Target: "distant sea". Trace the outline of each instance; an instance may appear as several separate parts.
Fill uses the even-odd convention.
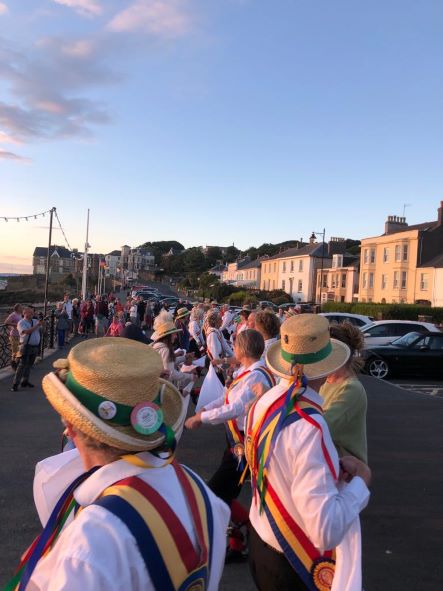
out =
[[[22,273],[0,273],[0,277],[10,277],[15,276],[28,275],[24,273]]]

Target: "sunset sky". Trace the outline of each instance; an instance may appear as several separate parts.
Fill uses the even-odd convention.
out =
[[[149,240],[178,240],[186,246],[235,243],[238,248],[304,237],[325,227],[327,236],[359,238],[381,234],[387,215],[402,215],[405,204],[408,223],[434,220],[443,194],[443,1],[375,0],[366,3],[353,0],[85,0],[7,0],[0,3],[0,272],[30,272],[34,246],[47,246],[47,218],[24,222],[4,221],[2,216],[29,216],[56,206],[70,246],[83,249],[87,207],[91,210],[90,242],[93,252],[108,252],[125,244],[134,246]],[[53,243],[66,244],[61,232],[55,229]]]

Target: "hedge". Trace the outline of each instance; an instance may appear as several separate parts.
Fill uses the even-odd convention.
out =
[[[322,312],[345,312],[370,316],[376,319],[416,320],[422,315],[428,316],[432,317],[432,321],[436,323],[443,323],[443,307],[432,307],[413,304],[387,304],[365,303],[348,303],[328,302],[322,306]]]

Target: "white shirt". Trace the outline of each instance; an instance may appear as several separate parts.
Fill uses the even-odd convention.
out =
[[[367,505],[370,493],[361,477],[354,477],[349,484],[341,483],[337,485],[325,461],[321,445],[321,433],[306,420],[301,419],[283,429],[278,435],[269,465],[269,480],[287,510],[317,548],[323,551],[336,548],[336,569],[331,591],[362,591],[361,566],[361,540],[359,514]],[[278,551],[283,552],[263,511],[260,515],[256,496],[254,496],[250,511],[250,521],[262,540]],[[254,422],[259,420],[263,413],[288,387],[288,381],[282,380],[280,384],[268,391],[257,403],[254,413]],[[339,469],[338,456],[326,423],[320,415],[311,416],[322,428],[324,441],[337,473]],[[308,388],[303,396],[321,405],[322,399],[317,393]]]
[[[266,354],[268,350],[271,345],[279,340],[278,337],[273,337],[275,338],[266,339],[264,342],[265,346],[264,347],[264,351],[262,356],[262,360],[266,358]]]
[[[27,335],[22,331],[28,330],[34,327],[39,321],[35,319],[28,320],[24,318],[18,322],[17,326],[17,330],[20,336],[20,345],[24,344],[32,346],[38,346],[40,343],[40,330],[35,330]]]
[[[212,327],[207,330],[206,335],[207,349],[212,359],[219,359],[223,357],[229,357],[233,356],[233,352],[224,338],[220,331]]]
[[[251,371],[241,379],[229,392],[229,403],[225,405],[225,400],[226,388],[224,395],[205,406],[205,411],[202,412],[201,417],[202,422],[213,425],[222,423],[235,418],[239,431],[244,431],[245,421],[249,403],[256,397],[251,388],[252,384],[263,383],[266,389],[269,390],[269,383],[265,376],[261,371],[253,371],[257,368],[265,366],[261,359],[247,368],[240,368],[244,371]]]
[[[89,506],[108,486],[125,477],[138,476],[155,488],[173,509],[181,521],[195,546],[196,539],[190,513],[172,466],[160,467],[162,461],[145,451],[137,455],[150,465],[159,469],[144,469],[120,460],[102,467],[78,487],[74,494],[75,498],[84,508],[75,519],[68,521],[51,551],[40,560],[27,587],[27,591],[122,591],[155,591],[151,580],[132,534],[123,522],[103,507]],[[37,465],[35,487],[37,509],[45,494],[53,497],[44,501],[43,515],[47,518],[47,505],[54,506],[57,499],[56,490],[62,491],[77,476],[84,472],[76,449],[47,459]],[[208,590],[217,591],[224,566],[226,531],[230,516],[229,508],[203,484],[209,497],[214,516],[213,558]]]
[[[193,337],[197,344],[199,348],[203,347],[204,345],[204,339],[201,328],[200,323],[196,320],[191,320],[189,324],[189,330],[191,337]]]
[[[160,355],[162,359],[164,369],[169,371],[169,380],[173,382],[179,389],[183,388],[194,380],[191,374],[184,373],[179,371],[175,366],[175,362],[170,360],[170,353],[168,348],[166,344],[160,341],[152,343],[152,348],[157,351]]]
[[[228,330],[228,332],[232,332],[234,328],[233,325],[233,321],[235,317],[235,314],[228,310],[224,313],[222,320],[222,324],[220,330]]]
[[[69,319],[72,320],[72,314],[73,306],[71,300],[69,300],[63,303],[63,307],[64,311],[66,311],[67,314]]]

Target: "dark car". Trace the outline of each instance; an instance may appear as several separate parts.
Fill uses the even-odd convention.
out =
[[[427,378],[439,377],[443,375],[443,333],[431,333],[421,334],[417,332],[411,332],[386,345],[373,346],[362,351],[362,357],[364,361],[364,368],[369,375],[382,379],[393,376],[416,375]]]

